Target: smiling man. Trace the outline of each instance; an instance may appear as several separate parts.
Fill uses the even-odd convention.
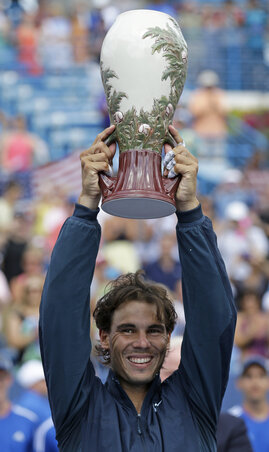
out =
[[[133,403],[138,413],[140,413],[143,402],[150,384],[162,366],[170,341],[170,337],[176,322],[176,314],[173,303],[169,298],[166,289],[162,286],[144,281],[141,275],[138,271],[136,274],[129,274],[121,276],[110,284],[110,291],[98,302],[93,315],[100,332],[100,346],[96,347],[98,352],[111,367],[115,373],[122,387]]]
[[[115,152],[115,145],[107,146],[105,141],[115,129],[111,126],[98,135],[92,146],[81,154],[82,172],[82,192],[73,215],[65,222],[54,249],[43,292],[40,313],[40,340],[42,357],[59,448],[63,452],[177,452],[181,450],[188,452],[216,452],[216,429],[220,409],[227,382],[236,318],[232,293],[210,220],[204,216],[196,196],[197,161],[182,144],[177,130],[170,126],[170,131],[178,144],[173,150],[168,169],[182,176],[176,195],[177,218],[177,235],[182,271],[183,298],[186,322],[181,354],[181,362],[177,370],[162,383],[159,375],[176,321],[175,309],[165,288],[144,280],[140,273],[123,275],[111,283],[110,289],[97,303],[94,316],[100,335],[99,353],[110,366],[110,371],[105,385],[96,377],[90,358],[91,349],[90,334],[90,289],[101,233],[97,220],[100,192],[98,172],[107,170]]]

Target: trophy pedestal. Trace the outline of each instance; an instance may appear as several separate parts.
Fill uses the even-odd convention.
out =
[[[161,172],[161,158],[160,154],[150,150],[135,149],[125,151],[120,154],[119,163],[118,178],[110,177],[100,173],[100,184],[103,198],[102,209],[106,212],[113,215],[126,218],[141,219],[158,218],[170,215],[175,212],[175,194],[180,180],[179,176],[173,179],[162,177]]]

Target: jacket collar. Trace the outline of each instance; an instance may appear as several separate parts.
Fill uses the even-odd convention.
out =
[[[108,390],[113,397],[120,403],[125,407],[127,407],[133,410],[137,413],[135,408],[132,402],[122,387],[115,373],[110,369],[105,385]],[[161,399],[161,382],[159,374],[156,374],[150,385],[142,406],[141,415],[146,415],[151,404],[155,405],[160,403]]]

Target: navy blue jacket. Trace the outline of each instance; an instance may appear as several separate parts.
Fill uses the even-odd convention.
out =
[[[183,292],[186,323],[182,347],[182,355],[180,367],[162,385],[158,375],[152,382],[139,414],[111,370],[105,385],[95,375],[93,366],[90,360],[91,347],[90,338],[90,289],[101,232],[96,216],[99,210],[92,211],[83,206],[77,205],[73,216],[65,222],[54,249],[43,292],[40,313],[40,334],[41,350],[52,413],[60,449],[65,452],[216,452],[216,428],[223,395],[226,387],[236,319],[236,313],[230,286],[223,262],[216,244],[216,239],[210,220],[202,215],[201,206],[188,212],[178,213],[177,233],[182,270]]]

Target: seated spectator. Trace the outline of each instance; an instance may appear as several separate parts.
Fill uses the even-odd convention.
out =
[[[243,203],[250,207],[257,205],[258,201],[259,195],[255,189],[248,181],[245,172],[244,172],[237,168],[229,168],[224,171],[220,180],[213,192],[212,195],[216,212],[216,214],[220,219],[225,220],[226,209],[229,204],[235,201]]]
[[[44,374],[43,368],[42,364],[40,360],[29,360],[23,364],[19,369],[16,375],[16,379],[19,384],[23,389],[20,395],[16,400],[19,405],[32,411],[37,415],[37,420],[38,424],[40,424],[52,415],[51,414],[47,393],[47,389]]]
[[[30,74],[35,75],[39,75],[43,72],[40,63],[39,65],[38,56],[38,49],[39,31],[35,21],[36,18],[35,15],[26,13],[22,16],[22,20],[17,28],[16,32],[16,36],[18,52],[18,58],[20,62],[24,64]]]
[[[3,330],[8,346],[17,350],[16,362],[19,363],[28,359],[40,358],[38,335],[39,308],[44,280],[43,277],[33,276],[28,278],[27,282],[24,286],[23,295],[20,303],[12,304],[3,316]]]
[[[0,198],[0,231],[1,235],[5,238],[10,231],[14,217],[16,207],[18,202],[22,198],[23,192],[21,185],[17,182],[11,179],[5,186],[1,197]]]
[[[239,259],[245,256],[254,257],[258,254],[261,258],[266,256],[268,251],[268,240],[263,230],[260,226],[255,224],[255,216],[245,203],[238,201],[233,201],[226,206],[225,213],[226,222],[224,225],[223,229],[218,231],[218,241],[220,249],[230,277],[235,280],[244,279],[249,275],[250,267],[246,260],[241,261],[239,266]]]
[[[85,5],[81,4],[75,4],[76,10],[72,16],[72,37],[73,53],[75,62],[79,64],[87,63],[89,60],[89,53],[88,36],[86,16],[86,10]]]
[[[230,409],[229,412],[234,415],[240,417],[245,420],[250,441],[254,452],[268,452],[269,448],[269,404],[267,400],[269,385],[269,379],[267,365],[266,361],[260,357],[253,356],[243,363],[241,374],[238,379],[238,385],[243,397],[243,402],[242,406],[235,406]]]
[[[22,261],[23,255],[29,243],[31,235],[31,228],[32,226],[26,213],[19,212],[15,212],[14,219],[10,228],[9,233],[3,246],[2,247],[2,269],[9,283],[11,279],[21,274],[23,271]]]
[[[174,7],[166,1],[160,0],[154,0],[146,4],[146,7],[147,9],[161,12],[165,13],[171,16],[176,18],[176,11]]]
[[[102,226],[104,243],[103,248],[103,254],[109,266],[115,269],[120,273],[133,272],[140,268],[140,259],[135,242],[138,238],[141,225],[138,220],[120,218],[113,216],[106,216]]]
[[[26,119],[22,116],[18,116],[12,119],[10,128],[6,130],[1,140],[1,153],[0,155],[2,167],[5,171],[12,173],[18,173],[17,177],[20,177],[20,173],[25,174],[35,166],[47,163],[49,159],[49,155],[48,148],[44,140],[42,140],[39,136],[29,132],[27,128]]]
[[[55,429],[53,423],[52,418],[50,417],[41,424],[37,429],[35,433],[34,440],[34,452],[58,452],[59,448],[58,450],[57,442],[55,438]]]
[[[237,319],[237,323],[235,335],[235,345],[240,349],[243,359],[254,354],[269,358],[269,313],[262,311],[261,306],[261,299],[257,293],[252,291],[247,291],[241,295],[239,303],[239,310]]]
[[[32,166],[34,151],[34,144],[33,139],[31,135],[27,130],[26,123],[24,117],[20,116],[13,119],[11,129],[3,136],[2,147],[2,168],[12,173],[22,171],[28,171]]]
[[[72,28],[70,19],[64,13],[64,8],[63,3],[54,2],[52,3],[46,4],[46,16],[43,18],[40,30],[40,43],[39,50],[43,67],[53,69],[67,69],[73,62],[73,53],[71,40],[72,36]]]
[[[31,452],[32,450],[33,438],[36,426],[37,417],[35,413],[21,406],[11,403],[8,393],[13,380],[12,375],[12,364],[4,356],[0,356],[0,427],[1,451],[6,452],[16,451],[21,452]]]
[[[235,274],[231,280],[233,283],[236,290],[237,297],[241,297],[239,296],[246,291],[251,291],[255,293],[260,297],[263,297],[268,288],[269,276],[269,263],[265,256],[256,255],[253,253],[252,255],[244,254],[238,258],[238,266],[242,266],[242,268],[245,268],[243,277],[238,276]]]
[[[159,257],[156,261],[144,265],[145,276],[149,279],[156,282],[164,284],[172,292],[174,299],[182,299],[181,286],[180,282],[181,278],[181,266],[179,260],[174,258],[173,251],[175,244],[175,234],[167,234],[162,237],[160,244]]]
[[[32,245],[28,245],[24,251],[22,257],[22,261],[21,263],[23,272],[17,276],[11,279],[10,283],[10,287],[12,295],[13,303],[20,303],[23,297],[24,289],[25,285],[27,285],[30,277],[38,277],[42,278],[44,275],[44,252],[42,248],[39,248]]]

